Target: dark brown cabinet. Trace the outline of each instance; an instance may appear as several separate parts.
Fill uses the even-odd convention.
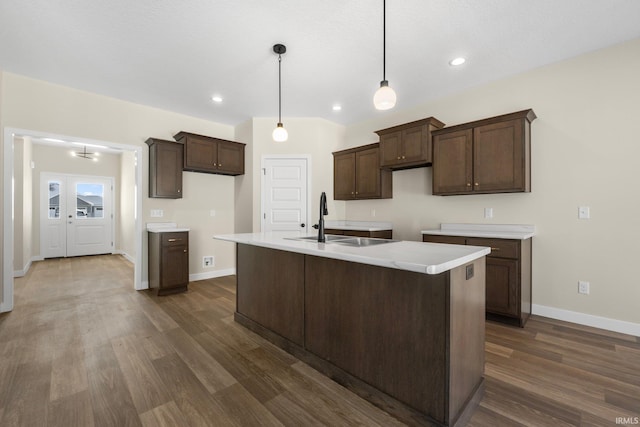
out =
[[[432,235],[423,235],[423,242],[469,245],[491,247],[491,252],[486,258],[486,308],[487,318],[523,327],[530,316],[531,310],[531,239],[522,240]]]
[[[149,287],[156,290],[158,295],[166,295],[186,291],[188,286],[189,278],[189,241],[188,232],[149,232],[148,251],[148,265]]]
[[[339,229],[325,228],[325,234],[339,235],[343,235],[357,237],[377,238],[390,239],[392,238],[392,230],[362,231],[364,230],[351,230]]]
[[[154,198],[171,198],[173,199],[182,198],[182,175],[183,153],[183,144],[154,138],[150,138],[145,142],[149,147],[149,197]]]
[[[432,132],[443,127],[445,124],[432,117],[376,131],[380,138],[380,165],[382,168],[395,169],[403,169],[417,167],[426,166],[432,163]]]
[[[433,132],[433,195],[478,194],[514,192],[531,192],[530,125],[537,115],[530,109],[514,113],[441,129]]]
[[[184,143],[184,153],[183,170],[187,171],[229,175],[240,175],[244,174],[245,153],[245,144],[211,137],[194,134],[182,131],[173,137],[178,141]]]
[[[392,178],[391,171],[380,169],[379,160],[379,144],[368,145],[333,153],[334,157],[334,200],[372,199],[392,198]]]

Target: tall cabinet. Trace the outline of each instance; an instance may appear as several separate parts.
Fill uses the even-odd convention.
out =
[[[164,198],[175,199],[182,198],[182,181],[183,145],[174,141],[170,141],[154,138],[148,138],[145,143],[149,146],[149,197],[154,198]]]

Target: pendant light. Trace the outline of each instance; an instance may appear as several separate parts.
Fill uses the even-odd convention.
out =
[[[375,92],[373,101],[376,109],[381,110],[387,110],[393,108],[396,103],[396,95],[394,90],[388,85],[388,81],[386,79],[386,0],[383,0],[383,79],[380,83],[380,88]]]
[[[277,126],[274,130],[272,134],[273,140],[277,142],[285,142],[288,138],[288,133],[283,126],[281,118],[281,55],[286,52],[286,47],[282,44],[277,44],[273,46],[273,51],[278,54],[278,77],[279,107],[279,113]]]

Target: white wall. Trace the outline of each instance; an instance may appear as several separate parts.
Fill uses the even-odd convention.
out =
[[[148,149],[144,141],[150,137],[172,140],[172,136],[182,130],[231,140],[235,138],[233,127],[77,90],[9,73],[2,73],[1,113],[0,122],[3,128],[8,127],[143,147],[142,165],[143,223],[159,220],[150,217],[150,209],[163,209],[164,216],[160,221],[172,221],[191,228],[190,274],[214,274],[218,271],[226,272],[235,266],[235,257],[232,249],[220,242],[212,239],[214,233],[232,233],[234,229],[234,182],[232,177],[186,172],[184,176],[184,198],[176,200],[154,199],[148,198]],[[216,256],[216,266],[212,269],[203,270],[201,260],[204,255]],[[143,281],[146,281],[146,243],[143,258]],[[208,216],[211,209],[215,209],[218,214],[214,217]],[[142,240],[146,242],[146,231]],[[3,200],[2,210],[6,211]]]
[[[524,223],[537,225],[538,234],[533,241],[533,303],[539,306],[640,324],[640,278],[635,268],[638,258],[637,242],[640,235],[640,194],[635,185],[640,155],[640,39],[548,66],[408,110],[399,110],[380,119],[363,122],[347,128],[344,146],[356,146],[377,141],[374,130],[434,115],[449,126],[533,107],[538,117],[532,124],[532,193],[452,196],[446,197],[431,195],[432,169],[426,168],[393,172],[393,200],[346,202],[346,217],[353,220],[371,220],[371,209],[376,208],[378,220],[393,221],[394,235],[402,239],[421,240],[420,230],[438,227],[441,222],[498,223]],[[591,282],[591,294],[587,296],[577,294],[578,279]],[[590,206],[592,219],[578,220],[578,206]],[[494,218],[488,221],[483,218],[484,207],[494,208]]]

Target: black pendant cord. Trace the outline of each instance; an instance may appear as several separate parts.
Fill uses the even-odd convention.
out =
[[[279,119],[278,124],[282,123],[281,118],[281,57],[280,53],[278,57],[279,67]]]
[[[383,0],[383,81],[386,81],[386,0]]]

